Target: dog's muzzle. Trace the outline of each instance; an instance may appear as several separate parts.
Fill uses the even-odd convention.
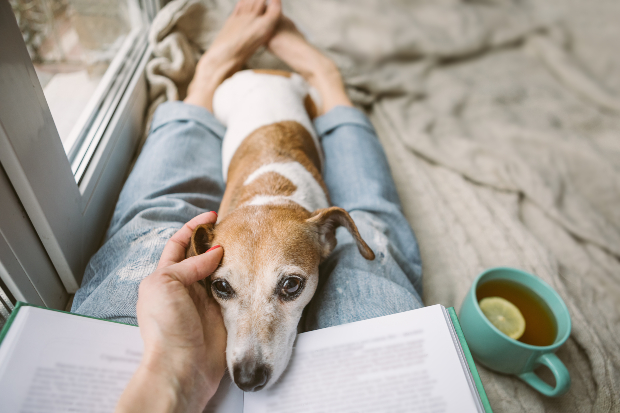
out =
[[[271,368],[265,364],[258,362],[252,357],[246,357],[234,365],[233,372],[234,383],[242,390],[248,392],[254,392],[260,390],[265,387],[271,377],[272,373]]]

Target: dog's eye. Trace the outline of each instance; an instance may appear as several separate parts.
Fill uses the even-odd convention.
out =
[[[280,283],[279,290],[279,294],[282,299],[287,300],[291,300],[297,297],[303,288],[303,279],[299,277],[287,277]]]
[[[223,280],[219,279],[221,280],[216,280],[212,283],[212,287],[214,291],[219,297],[224,298],[229,298],[233,296],[234,295],[234,291],[233,289],[227,281]]]

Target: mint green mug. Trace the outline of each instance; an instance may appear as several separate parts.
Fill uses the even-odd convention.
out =
[[[568,370],[554,352],[568,339],[571,329],[571,319],[565,303],[553,288],[536,276],[517,269],[501,267],[487,270],[480,274],[474,282],[462,305],[459,316],[462,329],[471,352],[476,360],[489,369],[503,373],[516,375],[522,380],[544,395],[553,397],[562,395],[568,391],[571,382]],[[508,280],[519,284],[534,293],[547,304],[556,322],[557,332],[554,342],[547,346],[536,346],[518,341],[507,336],[498,329],[485,317],[478,304],[477,293],[478,287],[488,281],[497,279]],[[537,376],[533,370],[540,365],[544,365],[549,368],[555,377],[556,385],[552,387]]]

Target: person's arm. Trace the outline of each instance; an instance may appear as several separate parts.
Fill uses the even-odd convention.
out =
[[[162,254],[157,270],[143,280],[140,286],[137,307],[137,316],[141,335],[144,342],[144,355],[141,363],[119,400],[116,412],[201,412],[215,392],[224,373],[226,365],[225,357],[226,333],[219,306],[207,293],[205,288],[198,282],[209,276],[217,267],[223,255],[222,247],[216,246],[202,255],[185,259],[185,252],[194,229],[200,224],[216,222],[217,214],[210,212],[198,216],[186,224],[169,240]]]
[[[163,360],[155,360],[148,362],[143,362],[130,381],[121,398],[115,412],[176,412],[203,411],[198,406],[204,407],[208,401],[208,392],[203,393],[201,398],[194,389],[207,387],[211,384],[194,369],[191,360],[185,360],[175,361],[175,367]]]

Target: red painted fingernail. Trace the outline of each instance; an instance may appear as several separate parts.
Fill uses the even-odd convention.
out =
[[[216,219],[218,216],[217,212],[213,211],[209,211],[212,213],[216,215]]]
[[[206,252],[209,252],[216,249],[220,247],[219,243],[218,245],[216,245],[208,249]]]

